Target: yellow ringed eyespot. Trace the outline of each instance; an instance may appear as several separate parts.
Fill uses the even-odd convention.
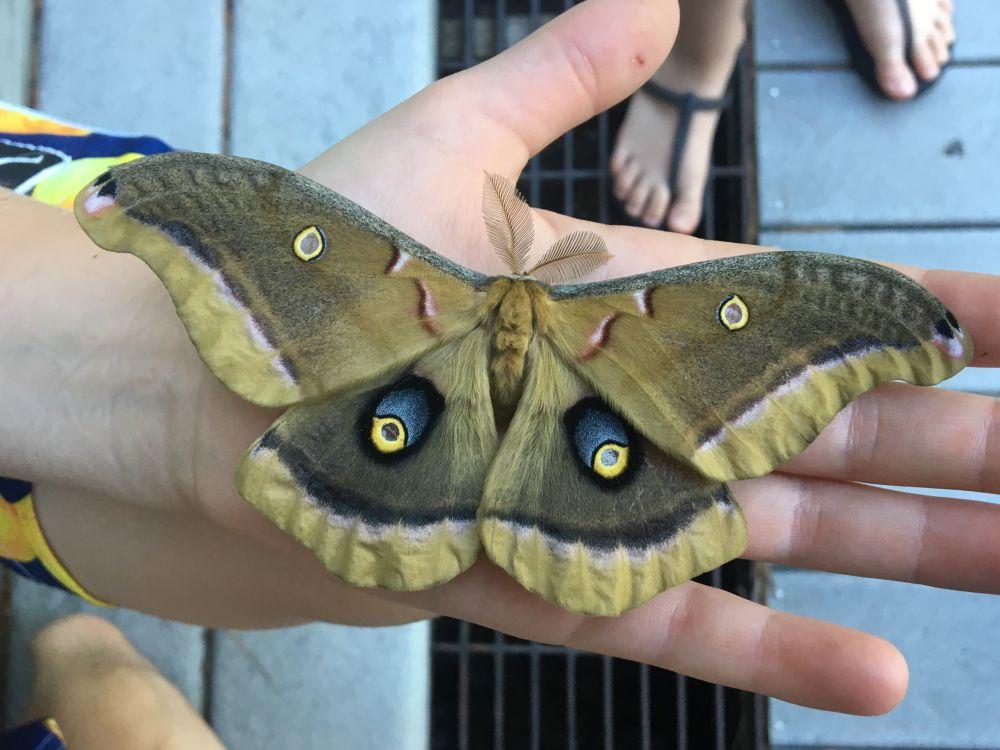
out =
[[[383,453],[394,453],[406,447],[406,430],[402,421],[394,416],[387,416],[381,417],[375,416],[372,421],[371,440],[376,449]]]
[[[307,262],[316,260],[322,253],[325,249],[326,241],[322,231],[314,225],[305,228],[298,233],[293,241],[293,249],[296,256],[302,260]]]
[[[717,317],[720,323],[728,330],[732,331],[740,329],[747,325],[749,318],[749,312],[746,304],[737,294],[729,294],[722,302],[717,311]]]
[[[610,441],[608,441],[599,446],[594,455],[592,467],[595,472],[606,479],[613,479],[622,474],[628,466],[629,447]]]

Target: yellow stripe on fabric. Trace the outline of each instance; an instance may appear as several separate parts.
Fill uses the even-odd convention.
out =
[[[57,721],[54,717],[49,717],[42,720],[46,728],[61,741],[65,742],[65,738]]]
[[[31,561],[35,557],[34,551],[24,533],[25,523],[19,508],[19,504],[6,502],[0,495],[0,557],[23,563]]]
[[[31,192],[31,197],[45,203],[65,208],[72,209],[75,198],[82,188],[103,172],[112,167],[142,157],[140,153],[130,152],[120,156],[112,157],[84,157],[52,166],[44,172],[44,176]]]
[[[14,504],[20,524],[20,530],[23,538],[36,557],[51,575],[70,592],[95,605],[107,607],[113,606],[90,593],[73,578],[52,549],[39,524],[34,507],[33,496],[29,494]]]
[[[84,135],[90,134],[92,130],[58,121],[29,110],[16,109],[0,104],[0,132],[16,134]]]

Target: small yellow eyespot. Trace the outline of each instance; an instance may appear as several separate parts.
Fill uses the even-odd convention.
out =
[[[387,417],[373,417],[371,435],[371,440],[376,449],[382,453],[394,453],[406,447],[406,434],[405,425],[396,417]]]
[[[743,300],[737,295],[731,294],[724,299],[718,308],[717,315],[719,322],[727,329],[731,331],[740,329],[747,325],[749,318],[749,312],[747,307]]]
[[[317,259],[322,253],[325,248],[325,238],[321,230],[317,227],[313,225],[305,228],[297,234],[293,241],[293,249],[297,257],[304,261],[312,261]]]
[[[613,479],[621,475],[628,466],[629,448],[618,443],[608,441],[599,446],[595,452],[592,467],[597,474],[606,479]]]

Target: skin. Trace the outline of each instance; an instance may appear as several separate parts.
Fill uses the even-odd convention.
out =
[[[650,227],[666,226],[669,230],[688,234],[694,232],[701,220],[703,200],[719,110],[695,112],[679,167],[675,195],[670,195],[669,180],[670,161],[678,119],[678,108],[641,91],[632,99],[617,138],[609,166],[614,179],[614,191],[628,215]],[[928,82],[938,77],[950,54],[949,45],[955,40],[952,0],[907,0],[913,33],[911,55],[906,57],[906,36],[896,0],[846,0],[865,46],[875,60],[876,76],[882,91],[891,99],[904,100],[916,95],[920,81]],[[737,57],[746,39],[745,0],[678,0],[683,21],[678,39],[665,63],[653,74],[652,79],[669,89],[680,92],[690,91],[704,98],[717,99],[725,93]]]
[[[56,716],[67,747],[77,750],[223,750],[223,744],[176,687],[167,681],[144,656],[138,653],[121,632],[109,621],[86,615],[76,615],[51,623],[31,640],[34,674],[25,721]]]
[[[884,713],[902,700],[907,684],[907,664],[892,644],[865,633],[786,613],[689,581],[614,620],[573,615],[534,597],[485,560],[451,582],[427,591],[402,594],[350,588],[323,572],[317,561],[238,498],[232,480],[241,453],[277,414],[248,405],[227,392],[200,363],[161,285],[137,258],[98,251],[64,212],[7,194],[0,201],[3,316],[0,320],[0,473],[35,480],[42,523],[62,560],[95,594],[153,614],[210,625],[254,627],[312,620],[387,625],[445,613],[522,637],[627,658],[801,704],[857,714]],[[677,26],[677,7],[671,0],[588,0],[500,56],[433,85],[332,148],[302,170],[440,252],[487,273],[503,271],[488,245],[479,206],[483,169],[515,178],[531,156],[568,129],[628,96],[662,63]],[[769,477],[735,484],[734,491],[748,518],[750,559],[976,591],[1000,592],[1000,506],[907,494],[852,482],[1000,491],[1000,410],[990,397],[889,384],[860,399],[844,411],[809,449]],[[599,225],[535,210],[536,249],[575,229],[602,233],[616,258],[597,273],[604,278],[758,249],[642,229]],[[976,365],[1000,366],[1000,333],[994,301],[1000,294],[1000,277],[906,268],[956,313],[977,343]]]
[[[877,80],[882,89],[889,98],[904,100],[916,95],[920,81],[929,82],[940,76],[941,68],[950,58],[949,45],[955,41],[952,0],[907,0],[913,33],[912,46],[909,60],[906,55],[906,39],[896,0],[845,0],[857,25],[863,42],[875,60]]]

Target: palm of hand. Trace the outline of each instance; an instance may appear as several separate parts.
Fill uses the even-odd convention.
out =
[[[626,14],[619,0],[592,0],[571,11],[505,55],[435,85],[341,143],[302,171],[352,199],[419,241],[465,265],[487,272],[503,271],[488,245],[480,211],[483,170],[496,171],[514,180],[531,155],[572,126],[628,95],[656,68],[677,23],[670,3],[634,3]],[[1000,442],[991,399],[891,385],[855,402],[804,454],[773,475],[733,486],[750,524],[749,557],[827,570],[996,592],[1000,559],[988,542],[989,524],[998,522],[996,506],[937,501],[860,485],[852,481],[996,490],[1000,480],[996,465]],[[490,564],[483,561],[447,585],[411,594],[369,593],[396,604],[465,618],[523,637],[607,653],[680,671],[694,676],[829,709],[865,713],[885,711],[900,700],[906,684],[906,665],[891,644],[858,632],[770,610],[721,591],[690,583],[671,589],[644,606],[611,620],[577,617],[533,597]],[[232,473],[242,451],[275,415],[250,407],[224,391],[197,363],[184,360],[197,374],[186,381],[184,397],[196,403],[195,440],[179,435],[192,449],[193,485],[179,490],[228,527],[295,556],[306,554],[246,507],[233,489]],[[616,259],[598,273],[615,276],[749,250],[646,230],[599,227]],[[953,307],[982,346],[987,319],[972,304],[996,293],[993,281],[940,275],[921,278]],[[536,252],[570,231],[594,226],[547,212],[535,211]],[[946,296],[964,284],[965,303]],[[920,435],[936,433],[939,439],[931,445]]]
[[[623,96],[645,75],[635,64],[657,44],[635,26],[615,33],[621,55],[596,44],[601,4],[593,3],[587,19],[582,11],[507,55],[433,87],[335,147],[304,172],[357,201],[432,248],[468,266],[491,273],[503,270],[487,244],[479,210],[483,169],[516,178],[530,156],[568,128]],[[929,425],[947,411],[955,431],[982,429],[992,404],[974,397],[890,385],[850,406],[807,452],[774,475],[733,487],[748,515],[751,541],[747,556],[820,569],[985,590],[997,590],[987,571],[996,569],[996,558],[946,562],[942,550],[958,540],[960,525],[937,523],[951,513],[996,521],[995,507],[945,504],[849,483],[853,481],[992,489],[969,480],[955,463],[943,472],[939,444],[931,457],[926,442],[899,438],[911,406],[921,408]],[[702,677],[829,708],[866,713],[885,710],[899,701],[906,684],[906,665],[890,644],[852,631],[773,612],[692,582],[665,593],[652,603],[613,622],[582,620],[529,597],[490,565],[483,562],[465,576],[435,591],[395,598],[540,640],[561,642],[658,664]],[[747,250],[643,230],[599,227],[616,259],[598,274],[618,276]],[[594,226],[549,212],[535,211],[536,251],[566,232]],[[960,465],[971,470],[973,462],[966,454]],[[506,101],[529,105],[501,109]]]

